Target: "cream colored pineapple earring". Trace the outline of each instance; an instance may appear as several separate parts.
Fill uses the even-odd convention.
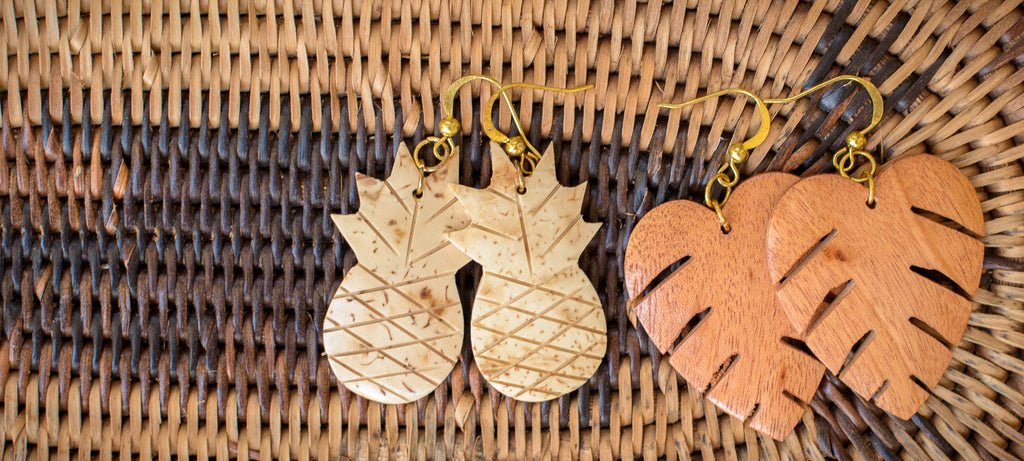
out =
[[[543,156],[520,134],[511,138],[497,130],[491,120],[493,106],[499,96],[514,88],[538,89],[566,93],[587,90],[591,85],[567,90],[518,83],[505,86],[491,96],[483,112],[482,121],[486,133],[492,140],[491,155],[493,171],[489,187],[483,190],[457,185],[450,186],[472,220],[465,229],[448,234],[452,243],[484,267],[474,302],[470,330],[473,351],[478,368],[491,385],[505,396],[524,401],[543,401],[558,397],[579,387],[593,375],[606,354],[606,322],[602,306],[595,289],[578,265],[578,257],[602,224],[583,222],[580,210],[586,191],[586,184],[566,188],[558,183],[554,169],[554,156],[550,145]]]
[[[442,107],[446,116],[437,124],[441,137],[429,136],[410,153],[401,141],[391,174],[384,182],[358,173],[356,182],[361,205],[355,214],[331,216],[358,258],[359,263],[347,273],[329,306],[323,329],[324,345],[333,373],[346,388],[361,396],[382,403],[404,403],[416,400],[432,392],[449,374],[459,357],[463,338],[463,315],[454,273],[470,260],[445,239],[446,233],[467,227],[469,219],[448,186],[458,183],[458,150],[452,138],[460,132],[460,123],[452,116],[455,96],[460,87],[473,80],[483,80],[500,87],[496,80],[482,76],[467,76],[452,83],[443,94]],[[427,166],[420,156],[428,146],[435,159],[434,166]]]

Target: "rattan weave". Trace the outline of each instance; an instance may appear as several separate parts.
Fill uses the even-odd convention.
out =
[[[81,457],[283,459],[560,458],[564,459],[759,457],[806,459],[1024,459],[1024,10],[1018,1],[896,1],[692,0],[688,2],[530,1],[294,2],[290,0],[6,0],[0,7],[0,252],[0,457]],[[629,320],[622,288],[622,257],[630,230],[642,214],[665,200],[699,196],[731,139],[750,130],[752,110],[728,98],[683,111],[658,111],[654,105],[737,85],[779,97],[843,72],[868,76],[887,98],[885,116],[868,147],[889,157],[927,151],[954,162],[974,182],[986,212],[986,273],[968,329],[938,389],[910,422],[890,417],[828,375],[793,435],[775,443],[718,410],[687,385]],[[609,323],[609,353],[595,376],[577,392],[545,404],[517,404],[488,389],[465,344],[461,362],[436,393],[414,404],[387,407],[356,398],[338,386],[323,355],[321,330],[328,299],[355,258],[328,217],[357,209],[354,172],[386,177],[399,142],[414,143],[431,133],[441,113],[437,97],[451,80],[470,73],[562,87],[594,83],[584,97],[527,92],[515,95],[534,145],[553,143],[562,184],[589,183],[583,218],[606,224],[581,257],[581,265],[599,291]],[[830,171],[829,157],[851,127],[863,126],[869,102],[850,86],[778,108],[769,141],[752,153],[745,174],[779,169],[804,175]],[[459,101],[462,183],[481,187],[491,169],[479,126],[479,101],[491,89],[472,87]],[[458,278],[467,307],[481,270],[472,264]]]

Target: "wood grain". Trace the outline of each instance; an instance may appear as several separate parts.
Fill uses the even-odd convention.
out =
[[[765,237],[772,208],[785,191],[799,179],[795,176],[781,173],[765,173],[742,181],[723,210],[732,227],[731,232],[725,235],[715,211],[695,202],[679,200],[660,205],[645,215],[631,234],[625,257],[626,286],[638,319],[661,351],[671,354],[670,362],[691,385],[705,392],[708,398],[727,412],[777,440],[786,438],[804,414],[804,404],[812,399],[825,367],[786,338],[799,339],[799,332],[794,329],[778,301],[769,275]],[[680,261],[681,265],[666,276],[658,277]],[[690,329],[688,324],[698,319],[698,323]]]
[[[458,182],[458,151],[445,167],[425,178],[422,198],[412,195],[418,185],[419,173],[404,143],[400,148],[390,177],[384,182],[360,174],[357,180],[361,206],[355,214],[331,216],[358,258],[359,264],[348,272],[329,306],[324,325],[324,344],[334,375],[349,389],[359,395],[383,403],[402,403],[414,401],[430,393],[447,377],[459,357],[463,335],[463,316],[454,274],[470,260],[446,240],[445,233],[466,227],[470,221],[447,185]]]
[[[603,359],[607,342],[604,312],[595,289],[578,265],[579,256],[602,224],[583,221],[580,211],[586,191],[586,184],[569,188],[559,185],[554,170],[554,155],[549,147],[531,176],[525,179],[526,193],[516,193],[518,172],[498,144],[491,144],[491,157],[494,170],[489,188],[482,190],[461,186],[451,186],[473,220],[465,230],[450,234],[449,240],[482,265],[484,270],[475,298],[470,330],[474,355],[479,370],[492,386],[505,395],[522,401],[542,401],[554,398],[576,389],[590,378]]]
[[[873,400],[879,407],[905,420],[915,413],[946,370],[951,356],[948,344],[956,345],[964,332],[973,306],[969,300],[924,276],[919,268],[941,273],[970,295],[976,293],[982,269],[983,245],[978,239],[914,212],[919,209],[946,217],[975,235],[984,234],[983,212],[972,184],[953,165],[928,154],[908,157],[894,162],[876,177],[877,206],[867,207],[867,188],[835,174],[810,177],[788,191],[776,208],[768,235],[769,257],[773,280],[779,282],[778,294],[795,326],[805,333],[807,345],[825,365],[863,398]]]

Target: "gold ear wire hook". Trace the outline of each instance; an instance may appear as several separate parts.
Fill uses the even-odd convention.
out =
[[[849,178],[859,183],[867,182],[869,187],[868,205],[873,207],[875,199],[874,175],[877,167],[877,163],[874,157],[863,149],[867,143],[866,134],[876,127],[881,120],[884,109],[884,103],[880,92],[875,85],[862,77],[851,75],[840,75],[794,95],[784,98],[763,99],[766,104],[788,103],[804,97],[840,81],[852,81],[862,86],[869,94],[872,105],[871,121],[864,129],[853,131],[846,137],[846,145],[833,155],[833,165],[842,176]],[[849,176],[854,169],[857,156],[862,157],[868,161],[870,167],[857,178]]]
[[[767,138],[770,127],[770,114],[764,101],[759,97],[749,90],[734,88],[719,91],[691,100],[676,104],[668,103],[658,103],[659,108],[677,109],[686,107],[729,94],[742,94],[753,99],[759,113],[760,123],[758,130],[752,137],[740,143],[731,145],[729,149],[729,159],[708,182],[705,188],[704,201],[707,206],[714,209],[720,220],[724,232],[729,232],[731,228],[723,213],[722,208],[730,196],[733,188],[738,184],[740,175],[739,166],[747,161],[749,157],[749,151],[764,142]],[[725,189],[725,194],[720,201],[711,198],[711,189],[716,182]],[[729,173],[733,174],[731,179]]]
[[[876,86],[869,81],[861,77],[853,75],[840,75],[812,87],[797,94],[783,98],[767,98],[762,100],[767,104],[789,103],[841,81],[852,81],[862,86],[869,94],[873,107],[871,120],[868,126],[858,132],[864,136],[878,125],[881,120],[884,109],[884,104],[882,96]]]
[[[481,124],[487,136],[497,143],[502,144],[509,157],[516,161],[520,172],[520,180],[519,189],[523,190],[522,178],[531,174],[534,167],[541,157],[541,153],[524,136],[525,131],[519,121],[514,107],[510,106],[514,123],[519,134],[511,138],[497,129],[493,123],[492,116],[493,106],[500,94],[507,99],[506,91],[516,88],[531,89],[569,94],[587,90],[593,88],[591,84],[569,89],[552,87],[527,83],[513,83],[501,87],[497,92],[490,97],[484,108]]]
[[[474,80],[484,80],[499,88],[503,86],[496,79],[483,75],[467,75],[453,82],[446,88],[442,98],[442,110],[446,116],[437,124],[442,137],[429,136],[416,145],[413,151],[412,156],[415,164],[421,173],[418,186],[414,194],[418,198],[422,193],[424,175],[435,172],[444,167],[454,151],[454,143],[452,139],[462,129],[458,120],[454,118],[454,100],[461,87]],[[433,166],[427,166],[420,157],[420,152],[423,147],[431,143],[433,154],[438,163]],[[511,101],[507,95],[502,94],[505,102],[513,112],[514,123],[519,127],[519,121]]]

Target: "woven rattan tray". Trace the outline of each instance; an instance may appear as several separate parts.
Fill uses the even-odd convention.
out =
[[[691,1],[683,3],[594,1],[376,1],[208,0],[6,0],[0,7],[0,227],[0,402],[0,456],[11,457],[287,459],[556,458],[566,459],[663,458],[1016,459],[1024,456],[1024,172],[1024,10],[1017,1]],[[868,148],[891,155],[930,151],[954,163],[974,182],[986,213],[986,271],[968,329],[940,385],[912,421],[895,420],[827,376],[796,430],[783,442],[774,442],[722,413],[684,383],[628,317],[622,286],[622,258],[627,238],[639,215],[666,200],[698,196],[732,139],[750,128],[750,110],[726,98],[685,111],[658,111],[654,105],[737,85],[777,97],[841,73],[868,76],[884,93],[887,111]],[[430,133],[441,115],[437,97],[450,81],[470,73],[562,87],[593,82],[586,96],[516,93],[534,145],[554,144],[560,182],[589,184],[583,217],[605,224],[580,261],[601,295],[609,324],[609,353],[594,378],[573,394],[542,404],[515,403],[488,389],[466,347],[451,377],[434,394],[412,405],[384,406],[357,398],[338,386],[323,355],[321,330],[328,299],[355,258],[328,217],[357,209],[354,172],[386,177],[399,142],[414,143]],[[798,104],[772,108],[776,119],[769,141],[752,153],[745,172],[790,171],[805,175],[829,171],[829,156],[851,126],[863,122],[867,101],[847,87]],[[479,123],[479,100],[491,89],[465,89],[456,109],[463,122],[462,182],[480,187],[491,169]],[[467,304],[481,270],[472,264],[458,275]]]

